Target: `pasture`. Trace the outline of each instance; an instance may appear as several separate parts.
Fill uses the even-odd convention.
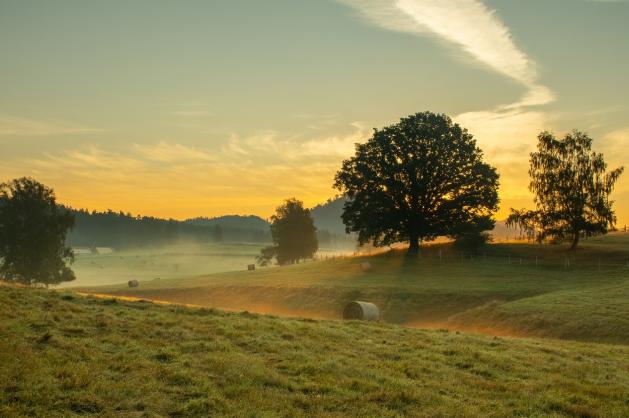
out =
[[[79,288],[83,292],[133,297],[227,309],[316,318],[339,319],[346,303],[357,299],[371,301],[380,306],[385,322],[424,328],[444,328],[502,335],[539,336],[587,341],[628,344],[629,339],[629,235],[619,233],[585,241],[580,249],[573,253],[560,246],[541,246],[533,244],[511,243],[493,244],[476,254],[462,253],[446,243],[427,247],[419,259],[410,261],[399,251],[370,257],[351,257],[304,264],[244,271],[199,275],[184,278],[141,281],[138,288],[130,289],[125,285]],[[372,270],[363,272],[359,263],[365,260],[371,262]]]
[[[503,416],[552,417],[623,417],[629,414],[629,347],[623,346],[550,340],[484,336],[441,330],[420,330],[386,324],[279,318],[248,313],[228,313],[206,308],[189,308],[77,296],[70,292],[0,286],[0,417],[94,416],[105,417],[196,417],[219,416],[240,417],[361,416],[366,417]]]

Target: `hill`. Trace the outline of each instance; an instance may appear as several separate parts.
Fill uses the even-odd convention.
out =
[[[380,416],[460,416],[620,417],[629,415],[629,347],[547,340],[498,338],[443,331],[416,330],[386,324],[275,318],[247,313],[234,314],[211,310],[78,297],[74,293],[0,286],[0,416],[169,416],[173,417],[240,416]]]
[[[342,221],[341,216],[343,210],[343,206],[346,200],[344,197],[338,197],[333,199],[329,199],[326,203],[315,206],[311,210],[311,216],[312,216],[316,227],[320,230],[325,230],[337,234],[346,234],[345,230],[345,226]]]
[[[629,344],[629,266],[629,234],[615,234],[587,241],[575,254],[562,247],[514,243],[491,244],[477,254],[461,253],[450,245],[442,244],[424,248],[422,256],[417,262],[409,262],[400,251],[363,258],[339,258],[304,264],[247,271],[214,274],[177,279],[141,282],[139,289],[129,289],[124,286],[92,287],[82,291],[136,297],[240,310],[333,319],[339,318],[345,304],[354,299],[371,300],[381,306],[384,321],[421,327],[458,329],[510,335],[542,336],[589,341]],[[361,261],[369,261],[373,269],[366,272],[360,269]]]
[[[165,219],[127,214],[121,212],[105,211],[104,212],[68,209],[75,215],[75,225],[68,235],[67,242],[70,246],[81,247],[112,247],[118,249],[151,246],[168,245],[183,240],[202,242],[210,242],[215,240],[215,232],[212,228],[190,225],[171,219]]]
[[[70,209],[74,213],[76,221],[75,226],[68,236],[67,241],[69,245],[77,247],[111,247],[117,250],[142,247],[153,247],[177,244],[183,241],[200,243],[217,242],[244,242],[257,243],[270,241],[270,235],[267,222],[256,216],[228,216],[210,219],[198,218],[193,220],[183,221],[142,216],[136,216],[120,212],[106,211],[102,212]]]

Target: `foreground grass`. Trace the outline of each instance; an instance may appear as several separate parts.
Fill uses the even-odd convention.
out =
[[[409,263],[400,252],[365,258],[338,259],[276,268],[205,275],[173,280],[155,280],[142,282],[139,288],[129,289],[125,285],[83,288],[88,292],[130,296],[213,307],[297,316],[338,319],[346,303],[356,299],[372,301],[380,307],[385,321],[422,327],[448,328],[527,336],[545,336],[586,341],[629,344],[629,269],[626,264],[629,253],[629,234],[618,234],[587,241],[576,253],[566,251],[565,247],[521,244],[506,244],[492,245],[479,254],[462,256],[449,246],[438,246],[427,249],[419,260]],[[358,264],[367,259],[372,265],[371,271],[363,272]]]
[[[469,335],[444,331],[423,331],[390,325],[273,318],[246,313],[235,314],[211,310],[83,298],[70,293],[0,287],[0,416],[233,416],[438,416],[621,417],[629,415],[629,347],[547,340],[527,340]]]

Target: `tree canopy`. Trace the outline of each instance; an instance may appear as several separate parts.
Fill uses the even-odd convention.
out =
[[[365,144],[357,144],[355,156],[345,161],[335,178],[335,187],[347,196],[342,217],[348,232],[357,232],[360,244],[372,241],[376,245],[387,245],[397,242],[409,242],[409,253],[417,252],[421,241],[430,241],[439,236],[457,237],[463,234],[477,233],[494,227],[493,213],[498,209],[498,175],[493,167],[483,161],[483,154],[470,133],[455,123],[446,115],[423,112],[401,119],[399,123],[374,131],[373,135]]]
[[[56,204],[53,190],[30,178],[20,178],[0,185],[0,276],[6,280],[27,284],[39,283],[48,285],[72,280],[76,277],[67,264],[73,262],[73,254],[70,248],[65,245],[66,234],[74,225],[74,216],[64,208]]]
[[[292,264],[301,260],[312,258],[318,249],[318,243],[316,231],[313,220],[308,209],[304,208],[303,204],[304,203],[294,198],[286,200],[283,204],[276,209],[276,214],[271,217],[271,224],[270,228],[273,242],[273,246],[264,248],[258,258],[259,263],[263,265],[267,264],[275,257],[279,265],[288,264]]]
[[[538,137],[537,151],[530,154],[530,181],[529,188],[534,194],[535,210],[512,210],[507,222],[509,226],[521,228],[528,236],[539,241],[550,240],[554,242],[571,241],[571,249],[577,248],[580,238],[594,235],[605,234],[615,223],[616,219],[610,195],[616,182],[623,171],[623,166],[606,172],[607,166],[602,154],[592,151],[592,139],[585,133],[576,130],[559,140],[551,132],[542,132]]]

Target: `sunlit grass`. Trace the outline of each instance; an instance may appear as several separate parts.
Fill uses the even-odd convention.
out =
[[[212,274],[169,280],[150,280],[141,283],[139,288],[129,289],[125,285],[83,289],[92,292],[131,296],[189,304],[294,316],[339,318],[346,303],[357,298],[374,302],[380,307],[385,321],[427,327],[446,327],[470,330],[496,330],[515,335],[535,335],[604,342],[629,343],[629,269],[624,262],[629,255],[629,234],[617,234],[585,241],[577,252],[568,252],[565,246],[544,246],[522,243],[494,244],[474,254],[460,252],[449,245],[436,245],[425,249],[420,259],[409,262],[401,251],[365,258],[355,257],[250,271]],[[363,272],[359,264],[366,259],[373,265],[371,271]]]
[[[257,416],[497,416],[580,416],[621,417],[629,414],[629,347],[547,340],[499,338],[444,331],[425,331],[384,324],[286,319],[243,313],[224,313],[220,311],[86,298],[70,293],[0,287],[0,416]]]

